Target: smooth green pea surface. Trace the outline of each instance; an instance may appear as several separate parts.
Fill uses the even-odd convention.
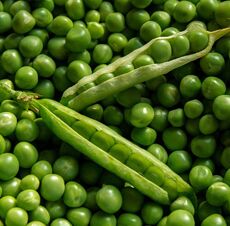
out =
[[[221,95],[217,97],[214,100],[212,108],[213,108],[214,115],[215,115],[217,119],[222,120],[227,120],[229,119],[230,111],[230,95]]]
[[[170,211],[172,212],[176,210],[181,210],[179,209],[189,211],[193,216],[195,212],[195,209],[191,201],[187,197],[183,196],[182,196],[180,197],[179,197],[173,202],[172,203],[170,206]]]
[[[117,225],[120,226],[141,226],[142,224],[141,218],[138,215],[130,213],[124,213],[120,215],[117,220]]]
[[[74,225],[85,226],[89,224],[91,216],[91,211],[88,209],[84,207],[82,207],[78,208],[70,209],[67,213],[67,219]]]
[[[45,28],[47,26],[52,22],[53,18],[53,16],[51,12],[46,8],[42,7],[43,8],[39,8],[35,9],[32,13],[32,17],[33,16],[36,22],[36,25],[39,27]]]
[[[13,113],[9,112],[1,112],[0,115],[0,134],[4,136],[6,136],[10,135],[15,131],[17,123],[17,119],[15,115]]]
[[[25,226],[28,222],[28,216],[27,212],[23,209],[18,207],[14,207],[12,208],[7,212],[5,221],[7,226]]]
[[[150,41],[152,39],[156,38],[160,36],[162,31],[161,28],[161,27],[157,22],[153,21],[148,21],[146,22],[141,26],[140,31],[140,37],[146,42]]]
[[[96,212],[96,213],[92,215],[92,217],[90,221],[90,226],[99,226],[103,225],[110,226],[116,226],[117,221],[115,216],[114,215],[105,213],[101,211],[100,211]]]

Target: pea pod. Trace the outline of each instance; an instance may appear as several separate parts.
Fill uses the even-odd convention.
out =
[[[211,32],[206,31],[204,28],[195,22],[192,23],[186,30],[178,33],[174,35],[166,37],[162,37],[156,38],[150,41],[142,47],[119,59],[107,66],[88,76],[85,76],[74,85],[66,90],[63,94],[61,101],[63,104],[73,109],[78,111],[83,109],[86,107],[111,95],[114,95],[122,91],[135,85],[154,78],[167,73],[174,69],[196,60],[202,57],[208,53],[211,49],[216,40],[230,32],[230,28],[221,29]],[[206,46],[201,50],[197,52],[186,55],[176,58],[172,58],[168,61],[161,63],[155,63],[143,66],[140,67],[134,70],[118,76],[112,77],[99,84],[95,85],[96,80],[101,76],[108,73],[113,73],[119,66],[129,64],[140,55],[148,52],[152,45],[160,40],[166,40],[170,41],[177,37],[187,35],[189,36],[190,32],[195,31],[193,30],[203,32],[208,35],[208,41]]]

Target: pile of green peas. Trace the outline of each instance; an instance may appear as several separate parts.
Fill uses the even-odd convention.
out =
[[[102,122],[145,149],[171,168],[193,187],[198,197],[198,208],[194,206],[188,198],[181,196],[168,206],[160,206],[114,175],[100,167],[54,136],[34,111],[24,109],[6,93],[0,94],[0,225],[13,226],[40,226],[44,225],[59,226],[142,226],[146,225],[168,226],[193,225],[210,226],[230,226],[230,140],[230,80],[229,76],[230,62],[230,37],[226,36],[217,41],[212,51],[200,60],[188,64],[169,73],[135,86],[83,109],[81,113]],[[59,100],[63,92],[84,77],[140,47],[152,39],[175,34],[184,29],[190,21],[199,20],[210,31],[229,26],[230,1],[204,0],[111,0],[107,1],[97,0],[29,0],[25,1],[1,0],[0,8],[0,81],[15,89],[27,90],[35,92],[46,98]],[[179,36],[171,42],[172,50],[162,41],[152,46],[152,55],[143,54],[129,64],[120,67],[115,74],[109,73],[99,77],[98,84],[114,76],[154,62],[161,63],[175,57],[179,57],[191,51],[196,53],[207,40],[202,34],[196,33],[187,38],[194,44],[188,47],[188,39],[184,36]],[[162,58],[162,46],[166,48],[165,54]]]

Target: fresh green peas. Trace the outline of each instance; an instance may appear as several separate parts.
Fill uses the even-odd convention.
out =
[[[221,95],[219,96],[218,96],[214,99],[212,108],[213,112],[217,119],[222,120],[227,120],[229,119],[230,109],[230,95]]]
[[[39,130],[38,127],[35,122],[29,119],[23,119],[19,120],[16,126],[15,130],[15,134],[18,140],[21,141],[29,141],[27,142],[33,141],[37,138],[39,134]]]
[[[112,58],[113,54],[112,50],[109,45],[105,44],[98,44],[98,46],[97,44],[93,50],[93,60],[98,64],[104,64],[109,63]]]
[[[44,160],[39,160],[41,161],[37,161],[32,167],[31,170],[31,174],[34,174],[40,181],[45,175],[53,173],[52,172],[52,167],[50,163],[48,161]]]
[[[121,12],[121,13],[126,14],[131,10],[132,6],[131,2],[129,1],[131,0],[115,0],[114,2],[114,6],[116,10],[116,11]]]
[[[173,127],[168,127],[170,128],[165,129],[162,134],[162,138],[165,146],[170,150],[174,151],[175,150],[183,150],[187,144],[187,136],[185,132],[182,129]]]
[[[100,189],[97,187],[89,187],[91,188],[87,189],[87,197],[85,202],[83,206],[90,210],[90,211],[94,211],[94,212],[98,210],[100,208],[97,205],[96,201],[96,197],[97,191]]]
[[[23,38],[22,39],[19,44],[19,49],[22,55],[27,58],[33,58],[40,54],[43,48],[43,44],[40,38],[36,36],[29,35]]]
[[[153,155],[158,159],[164,163],[166,163],[168,159],[168,154],[166,150],[165,151],[164,147],[159,144],[153,144],[149,146],[147,150],[149,152]]]
[[[175,58],[183,56],[187,54],[188,54],[188,53],[190,49],[190,43],[187,37],[182,35],[176,37],[171,39],[170,42],[172,49],[172,56]]]
[[[203,80],[201,88],[203,96],[207,99],[211,99],[210,100],[214,99],[218,96],[225,94],[226,90],[226,86],[225,84],[220,78],[216,77],[208,76],[210,77],[207,77]]]
[[[157,137],[157,134],[155,130],[149,127],[145,127],[139,128],[136,127],[132,129],[131,133],[131,137],[133,141],[141,145],[146,146],[150,145],[154,143]]]
[[[102,1],[102,2],[99,7],[100,19],[103,23],[106,19],[106,18],[109,14],[114,12],[113,5],[113,4],[107,1]],[[119,11],[118,9],[117,11]]]
[[[28,33],[29,35],[36,36],[40,38],[43,44],[43,46],[46,46],[47,43],[49,38],[49,35],[47,31],[48,30],[36,28],[34,29],[33,29]]]
[[[85,201],[86,201],[87,193],[83,186],[82,185],[78,183],[73,181],[68,181],[65,186],[65,190],[63,196],[63,200],[66,206],[71,207],[78,207],[82,206]]]
[[[215,12],[219,4],[220,3],[216,0],[200,0],[197,4],[196,9],[197,7],[197,12],[199,16],[206,20],[209,20],[214,19],[215,15]]]
[[[167,108],[172,107],[179,103],[180,99],[180,94],[178,89],[174,84],[168,83],[163,83],[161,84],[160,84],[156,91],[157,99],[162,106]]]
[[[10,14],[6,12],[0,12],[0,21],[1,25],[0,30],[0,34],[2,34],[6,32],[11,29],[12,23],[12,19]]]
[[[206,47],[207,47],[209,39],[208,34],[202,31],[198,31],[194,30],[193,31],[189,31],[188,38],[190,42],[190,48],[192,52],[196,52],[200,51]]]
[[[49,10],[51,13],[54,9],[54,1],[52,0],[42,0],[38,2],[33,3],[35,4],[37,8],[45,8]]]
[[[17,1],[11,5],[10,8],[10,12],[13,16],[14,15],[19,11],[21,10],[25,10],[29,12],[30,12],[31,9],[29,3],[25,1]]]
[[[0,199],[0,215],[2,219],[5,219],[7,213],[9,209],[10,209],[16,206],[16,199],[12,196],[6,196],[8,195],[5,196]]]
[[[118,52],[122,51],[125,47],[127,45],[128,41],[126,37],[126,36],[121,33],[115,33],[111,34],[108,38],[108,43],[110,47],[111,47],[113,51]]]
[[[23,190],[31,189],[33,190],[37,190],[39,188],[40,182],[38,178],[39,177],[34,176],[36,175],[30,174],[22,178],[20,185],[20,188]]]
[[[191,142],[191,150],[194,155],[200,158],[207,158],[213,155],[215,151],[216,147],[216,141],[214,137],[210,135],[200,135],[195,137],[194,137]]]
[[[167,0],[169,1],[165,1],[163,7],[164,11],[166,12],[171,16],[172,16],[175,8],[178,2],[177,0]],[[156,1],[158,0],[154,0]]]
[[[132,5],[137,8],[145,8],[151,4],[151,0],[144,0],[140,2],[141,1],[135,0],[131,0]]]
[[[191,213],[185,210],[176,210],[171,213],[170,214],[167,219],[167,226],[176,226],[182,224],[180,225],[195,226],[195,222],[193,217]]]
[[[4,138],[1,134],[0,137],[0,154],[4,153],[6,150],[6,143]]]
[[[40,79],[37,85],[34,89],[34,92],[39,94],[44,98],[50,98],[50,99],[54,98],[55,93],[55,89],[53,84],[50,80],[46,79]]]
[[[66,205],[64,204],[62,200],[57,200],[59,201],[49,201],[44,204],[46,204],[45,207],[47,210],[49,214],[50,218],[50,220],[56,219],[57,218],[61,218],[65,216],[67,209]]]
[[[228,57],[228,55],[230,48],[230,38],[228,37],[224,37],[220,39],[219,39],[216,44],[216,52],[220,53],[222,56],[227,57]]]
[[[172,49],[170,44],[169,41],[165,40],[156,40],[151,46],[151,55],[153,58],[154,62],[158,63],[162,63],[167,61],[170,60],[170,59],[172,55]]]
[[[168,125],[168,110],[162,107],[157,107],[153,108],[154,110],[154,117],[151,123],[150,122],[150,127],[151,127],[157,131],[163,131]]]
[[[77,175],[79,170],[78,162],[77,161],[74,157],[69,156],[65,155],[67,156],[62,156],[60,157],[54,162],[53,167],[53,172],[61,176],[62,176],[65,181],[73,180]]]
[[[113,12],[115,13],[110,13],[106,18],[105,22],[107,29],[111,32],[122,32],[124,30],[125,26],[125,19],[122,13],[118,12]]]
[[[224,204],[227,200],[230,194],[230,187],[226,184],[222,182],[216,182],[209,186],[209,187],[206,192],[206,198],[209,204],[213,205],[214,206],[220,207],[224,205]]]
[[[70,30],[73,26],[73,22],[72,21],[69,17],[60,15],[60,16],[55,17],[49,25],[48,28],[51,32],[58,36],[66,36],[66,35]]]
[[[92,39],[96,40],[97,39],[102,38],[105,32],[103,25],[97,22],[88,22],[87,24],[87,28],[89,31]]]
[[[170,124],[174,127],[182,127],[184,125],[185,121],[185,117],[184,112],[182,108],[179,108],[172,110],[168,112],[168,120]]]
[[[19,178],[15,177],[11,179],[6,181],[1,182],[2,192],[2,196],[11,196],[16,197],[21,190],[20,187],[21,180]]]
[[[194,4],[192,2],[184,0],[179,2],[178,3],[175,7],[173,11],[173,16],[176,21],[180,23],[187,23],[193,19],[195,17],[196,13],[196,8]]]
[[[199,99],[195,99],[193,100],[187,101],[184,106],[184,112],[186,116],[187,117],[191,119],[194,119],[199,117],[202,113],[204,109],[203,103],[198,100]]]
[[[15,155],[14,155],[11,153],[4,153],[0,155],[0,179],[5,181],[9,180],[13,178],[17,175],[19,168],[19,164],[18,160]]]
[[[209,187],[212,182],[212,178],[213,176],[211,170],[206,166],[202,165],[198,165],[194,167],[193,167],[190,172],[189,175],[189,180],[191,185],[198,191],[204,190],[205,189]]]
[[[202,221],[201,226],[208,226],[212,225],[221,226],[225,226],[227,225],[225,220],[223,216],[219,214],[213,214],[209,216]]]
[[[120,192],[115,186],[109,185],[104,185],[102,188],[97,191],[96,198],[96,202],[100,209],[109,214],[111,214],[115,213],[121,208],[122,204],[122,196]]]
[[[163,208],[159,205],[155,203],[151,202],[148,202],[144,204],[141,209],[141,216],[145,224],[153,225],[158,223],[163,216]]]
[[[126,55],[139,48],[144,45],[142,43],[140,39],[141,38],[135,37],[130,39],[129,40],[126,46],[125,47],[123,53],[124,51],[124,55]]]
[[[102,121],[101,120],[103,116],[103,107],[99,104],[95,104],[93,105],[92,105],[88,107],[85,110],[84,108],[84,113],[85,115],[98,121]]]
[[[16,72],[15,77],[15,84],[21,89],[32,89],[37,85],[38,81],[38,75],[37,71],[33,68],[29,66],[23,66]]]
[[[217,75],[221,72],[224,67],[225,63],[224,57],[220,54],[216,52],[211,52],[207,54],[207,55],[200,59],[200,66],[203,72],[208,76],[213,76]]]
[[[51,222],[50,226],[71,226],[72,225],[69,221],[64,218],[58,218],[56,219],[55,219]]]
[[[123,213],[118,217],[117,221],[117,225],[120,226],[140,226],[142,225],[142,221],[140,217],[138,215],[131,213]]]
[[[67,89],[67,88],[71,86],[72,82],[68,79],[66,74],[67,70],[67,67],[65,66],[61,66],[56,68],[52,77],[52,80],[56,90],[60,91],[61,92],[62,92]]]
[[[194,215],[195,211],[195,209],[191,201],[187,197],[183,196],[179,197],[175,200],[175,201],[171,203],[170,207],[170,211],[172,212],[176,210],[185,210],[189,212],[193,215]]]
[[[9,35],[5,37],[4,41],[3,45],[4,43],[4,48],[7,49],[17,49],[21,40],[23,37],[24,36],[16,33],[12,33],[10,34]]]
[[[116,225],[117,221],[116,218],[113,214],[109,214],[102,211],[97,211],[99,212],[94,213],[91,218],[90,222],[90,226],[99,226],[103,225],[110,226],[116,226],[117,224]]]
[[[227,169],[230,168],[230,164],[228,160],[228,158],[230,155],[230,149],[229,147],[225,147],[227,148],[224,148],[222,152],[220,157],[220,161],[223,167]]]
[[[65,3],[65,9],[68,16],[70,18],[75,21],[81,19],[85,16],[85,8],[84,4],[82,0],[77,1],[67,0]]]
[[[148,12],[144,10],[140,9],[133,9],[129,11],[126,15],[126,22],[129,28],[130,28],[134,30],[139,30],[144,23],[150,20],[150,16]]]
[[[0,60],[1,58],[1,64],[4,70],[9,73],[12,74],[14,74],[17,70],[23,66],[22,58],[19,52],[15,49],[8,49],[10,50],[5,50],[2,54]]]
[[[91,22],[100,22],[101,16],[99,12],[100,11],[94,10],[90,10],[86,13],[85,17],[85,21],[86,23]]]
[[[46,225],[39,221],[32,221],[28,223],[27,226],[44,226]]]
[[[229,13],[230,5],[228,1],[224,2],[222,2],[220,3],[215,11],[215,19],[218,24],[222,27],[229,27],[229,23],[228,19],[229,17]]]
[[[36,22],[35,18],[27,11],[25,10],[19,10],[14,16],[12,22],[12,26],[15,32],[19,34],[23,34],[29,32],[35,26]]]
[[[7,212],[5,222],[7,226],[23,226],[27,225],[28,221],[28,216],[27,212],[23,209],[18,207],[14,207],[12,208]]]
[[[19,162],[20,167],[25,168],[31,168],[34,163],[37,162],[38,158],[38,152],[36,148],[33,144],[23,141],[21,142],[19,142],[14,148],[13,154],[14,152],[14,154],[17,158]]]
[[[199,128],[202,134],[206,135],[211,134],[217,131],[219,124],[217,119],[211,114],[207,114],[203,116],[200,119],[199,124]]]
[[[30,189],[26,189],[26,190],[20,192],[17,197],[16,202],[17,206],[23,208],[25,210],[30,211],[35,209],[39,206],[40,202],[40,197],[38,192],[34,190]]]
[[[151,64],[152,64],[154,63],[152,58],[148,55],[146,54],[142,54],[144,55],[141,55],[135,58],[132,63],[133,63],[135,69],[136,68],[137,68]]]
[[[212,159],[204,159],[198,158],[194,161],[193,166],[201,165],[203,166],[207,166],[211,171],[213,173],[215,169],[215,165]]]
[[[32,13],[32,17],[33,16],[36,22],[36,25],[39,27],[45,28],[46,27],[52,22],[53,18],[53,16],[51,12],[46,8],[39,8],[35,9]]]
[[[106,124],[111,125],[117,126],[121,124],[123,120],[123,115],[120,109],[114,106],[109,106],[105,108],[103,114],[103,118]]]
[[[146,42],[150,41],[152,39],[156,38],[160,36],[162,31],[161,28],[161,27],[157,22],[153,21],[148,21],[146,22],[141,26],[140,31],[140,37]]]
[[[60,199],[64,193],[65,189],[65,184],[63,179],[61,176],[54,174],[46,174],[42,179],[41,184],[40,193],[43,198],[48,201],[56,201]]]
[[[81,52],[87,48],[88,48],[91,41],[91,38],[90,33],[87,28],[80,26],[75,26],[71,29],[70,29],[66,36],[66,46],[68,50],[75,52]]]
[[[65,60],[67,57],[67,52],[68,54],[67,48],[67,44],[65,43],[70,42],[67,40],[67,36],[66,38],[62,37],[56,37],[49,39],[47,46],[48,51],[52,57],[53,56],[55,59],[60,60]],[[75,49],[74,45],[73,47],[72,45],[72,49]]]
[[[0,134],[4,136],[6,136],[10,135],[15,131],[17,122],[17,118],[16,117],[13,113],[9,112],[1,112],[0,115]]]
[[[161,27],[161,29],[165,29],[165,28],[169,27],[171,20],[171,16],[169,15],[170,14],[164,11],[159,11],[161,10],[153,12],[153,14],[152,14],[150,19],[153,21],[157,22]]]
[[[180,31],[176,28],[174,27],[168,27],[166,28],[162,31],[161,37],[162,36],[169,36],[174,35]]]
[[[68,210],[67,215],[67,219],[75,226],[84,226],[89,225],[90,220],[91,216],[91,211],[88,209],[84,207],[79,207],[81,208],[75,208]]]
[[[181,150],[177,150],[177,151],[172,152],[168,157],[167,165],[175,172],[178,174],[179,174],[183,173],[187,171],[191,168],[192,164],[192,158],[190,154],[186,151]]]

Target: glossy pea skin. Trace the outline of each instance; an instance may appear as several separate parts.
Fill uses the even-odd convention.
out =
[[[27,225],[28,221],[28,216],[27,212],[23,209],[18,207],[14,207],[12,208],[7,212],[5,222],[7,226],[22,226]]]
[[[215,19],[218,24],[222,27],[228,27],[229,25],[229,20],[228,22],[229,14],[230,5],[228,1],[226,2],[220,3],[215,11]]]
[[[28,142],[23,141],[18,143],[17,143],[14,148],[13,152],[14,154],[17,158],[19,162],[20,167],[24,168],[28,168],[32,167],[32,166],[36,161],[37,163],[38,157],[38,152],[35,146],[32,144]]]
[[[188,35],[188,38],[190,42],[190,48],[192,52],[196,52],[200,51],[206,47],[207,47],[209,39],[208,34],[204,32],[200,31],[199,31],[193,30],[195,31],[190,31]]]
[[[69,17],[73,20],[78,20],[83,18],[85,14],[85,8],[84,4],[82,0],[75,1],[69,0],[67,0],[65,3],[65,7],[68,17]]]
[[[190,49],[190,44],[188,38],[185,36],[181,35],[171,39],[170,42],[172,49],[172,56],[175,58],[183,56],[187,54],[188,54],[188,53]]]
[[[112,33],[108,38],[108,43],[110,47],[111,47],[113,51],[118,52],[122,51],[125,47],[126,46],[128,41],[126,37],[126,36],[121,33]]]
[[[169,215],[167,219],[167,226],[177,226],[178,224],[190,226],[195,226],[195,222],[193,217],[191,213],[185,210],[176,210],[169,214]]]
[[[11,153],[4,153],[0,155],[0,179],[5,181],[9,180],[13,178],[17,175],[19,168],[19,163],[16,157]]]
[[[39,37],[42,41],[43,45],[43,46],[47,46],[46,45],[48,41],[49,37],[48,31],[44,29],[35,28],[33,29],[27,34]]]
[[[200,59],[200,66],[203,72],[208,76],[213,76],[217,75],[221,72],[224,67],[225,63],[225,61],[224,57],[220,54],[216,52],[211,52],[207,54],[207,55]]]
[[[150,127],[151,127],[157,131],[161,131],[160,132],[164,130],[168,125],[168,110],[166,108],[160,107],[155,107],[153,108],[154,110],[154,117],[151,123],[150,122]]]
[[[123,119],[123,115],[120,109],[114,106],[109,106],[105,108],[103,114],[103,119],[107,125],[112,125],[117,126],[115,125],[119,126],[122,123]]]
[[[106,18],[105,22],[107,29],[111,32],[120,32],[124,30],[125,26],[125,19],[122,13],[116,12],[112,13],[110,13]]]
[[[152,58],[148,55],[142,54],[144,55],[141,55],[135,58],[132,63],[133,63],[134,67],[137,68],[151,64],[155,63],[154,62]]]
[[[90,220],[91,216],[91,211],[88,209],[84,207],[79,207],[81,208],[75,208],[68,210],[67,214],[67,218],[70,222],[71,223],[75,226],[84,226],[89,225]]]
[[[226,222],[223,216],[219,214],[213,214],[209,216],[202,221],[201,226],[208,226],[212,225],[219,226],[227,226]]]
[[[72,225],[69,221],[64,218],[58,218],[56,219],[55,219],[51,222],[50,226],[71,226]]]
[[[1,197],[0,202],[0,215],[3,220],[5,218],[8,211],[10,209],[16,206],[16,201],[15,197],[6,195],[7,196]]]
[[[53,20],[53,16],[51,12],[46,8],[42,7],[44,8],[39,8],[35,9],[32,13],[32,15],[34,18],[36,22],[36,25],[39,27],[44,28],[48,26],[52,21]]]
[[[48,213],[47,209],[43,206],[39,205],[38,207],[31,211],[30,211],[29,215],[29,219],[33,221],[38,221],[44,223],[46,226],[49,223],[50,219],[49,213]]]
[[[121,208],[122,204],[122,196],[120,192],[115,186],[109,185],[104,185],[102,188],[97,191],[96,198],[96,202],[100,209],[109,214],[111,214],[115,213]]]
[[[230,95],[222,95],[218,96],[214,99],[212,107],[213,112],[217,119],[222,120],[228,120],[230,117],[229,118],[230,112]]]
[[[160,26],[157,22],[153,21],[148,21],[146,22],[141,26],[140,31],[140,37],[146,42],[150,41],[151,40],[160,36],[162,31]]]
[[[12,23],[12,19],[10,14],[6,12],[0,12],[0,24],[1,22],[0,34],[4,34],[6,32],[10,29],[11,29]]]
[[[194,155],[200,158],[207,158],[213,155],[215,151],[216,147],[216,141],[214,137],[210,135],[200,135],[195,137],[194,137],[191,142],[191,150]]]
[[[4,138],[1,134],[0,136],[0,152],[1,154],[5,152],[6,150],[6,143]]]
[[[54,174],[46,174],[42,179],[41,184],[40,193],[43,198],[48,201],[56,201],[60,199],[64,193],[65,187],[64,181],[62,177],[58,175]]]
[[[193,215],[194,215],[195,211],[194,207],[192,203],[188,198],[184,196],[181,196],[176,199],[176,200],[171,203],[170,207],[170,211],[172,212],[176,210],[185,210],[189,212]]]
[[[171,20],[171,16],[169,15],[170,14],[164,11],[159,11],[161,10],[153,12],[150,19],[153,21],[157,22],[161,27],[162,30],[168,27],[169,27]]]
[[[182,108],[177,108],[168,112],[168,120],[170,124],[174,127],[182,127],[184,125],[185,121],[185,117],[184,112]]]
[[[88,22],[87,24],[87,28],[89,31],[92,39],[95,40],[102,38],[105,33],[105,29],[104,29],[103,25],[97,22]]]
[[[204,109],[203,103],[198,100],[199,99],[195,99],[193,100],[187,101],[184,106],[184,112],[186,116],[187,117],[191,119],[194,119],[199,117],[202,113]]]
[[[89,22],[99,22],[101,18],[101,16],[98,10],[90,10],[86,13],[85,18],[86,23]]]
[[[196,7],[197,7],[197,12],[199,16],[206,20],[209,20],[214,19],[215,15],[215,12],[219,4],[219,2],[215,0],[203,0],[199,1]]]
[[[230,168],[230,164],[228,160],[228,158],[230,155],[230,149],[229,147],[225,147],[227,148],[224,148],[222,152],[220,157],[220,161],[222,166],[227,169]]]
[[[37,85],[34,89],[33,91],[36,93],[40,94],[43,98],[50,98],[50,99],[54,98],[55,90],[53,83],[48,79],[40,79]]]
[[[205,189],[209,187],[212,182],[212,180],[213,176],[211,170],[206,166],[202,165],[198,165],[194,167],[193,167],[190,172],[189,175],[189,180],[191,185],[198,191],[204,190]]]
[[[199,128],[202,134],[206,135],[211,134],[217,131],[217,130],[219,126],[218,120],[211,114],[207,114],[203,116],[200,119],[199,124]]]
[[[230,188],[226,183],[220,182],[216,182],[209,186],[209,187],[206,192],[206,198],[209,204],[213,205],[214,206],[220,207],[224,205],[228,198],[227,198],[230,194]]]
[[[0,134],[3,136],[8,136],[10,135],[15,131],[17,123],[17,119],[15,115],[13,113],[9,112],[1,112],[0,115]]]
[[[19,178],[15,177],[11,179],[6,181],[1,182],[2,194],[3,198],[5,196],[11,196],[16,197],[20,191],[20,186],[21,180]]]
[[[11,33],[5,37],[3,44],[5,49],[17,49],[21,40],[24,36],[16,33]],[[3,49],[3,47],[1,51],[2,53]]]
[[[47,210],[49,214],[50,218],[50,220],[53,220],[57,218],[63,218],[65,216],[67,209],[66,205],[64,204],[62,200],[57,200],[59,201],[49,201],[45,203],[45,207]]]
[[[22,178],[20,185],[20,188],[23,190],[31,189],[33,190],[37,190],[39,188],[40,182],[38,178],[39,177],[34,176],[36,175],[30,174]]]
[[[109,45],[105,44],[98,44],[98,46],[97,44],[93,50],[93,54],[92,56],[94,61],[98,64],[104,64],[109,63],[112,58],[113,54],[112,50]]]
[[[21,89],[32,89],[37,85],[38,81],[38,75],[37,71],[33,68],[29,66],[23,66],[16,72],[15,77],[15,84]]]
[[[147,202],[142,206],[141,211],[141,216],[143,220],[144,223],[149,225],[153,225],[158,223],[163,216],[163,208],[159,205],[153,202]]]
[[[123,213],[118,217],[117,221],[117,225],[120,226],[142,226],[142,222],[140,217],[138,215],[130,213]]]
[[[124,55],[126,55],[139,48],[142,46],[143,46],[143,44],[140,38],[138,37],[133,37],[130,39],[129,40],[126,46],[125,47],[123,53],[124,51]]]
[[[155,144],[157,143],[150,145],[147,149],[147,151],[151,153],[153,155],[158,159],[164,163],[166,163],[168,159],[168,154],[164,147],[159,144]]]
[[[78,207],[82,206],[85,201],[87,196],[87,192],[86,191],[82,185],[78,183],[73,181],[68,181],[65,186],[65,190],[63,196],[63,200],[66,206],[71,207]]]
[[[99,212],[94,213],[91,218],[90,222],[90,226],[99,226],[103,225],[110,226],[116,226],[117,221],[115,216],[113,214],[109,214],[102,211],[97,211]]]

